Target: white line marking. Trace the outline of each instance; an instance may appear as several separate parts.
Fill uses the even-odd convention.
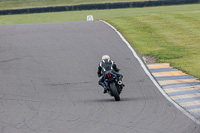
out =
[[[139,56],[138,56],[136,52],[126,39],[125,39],[119,31],[117,31],[117,29],[110,24],[102,20],[99,21],[101,21],[108,25],[110,27],[116,32],[118,33],[118,34],[125,43],[126,43],[128,47],[132,52],[136,59],[137,59],[144,70],[146,74],[147,74],[154,84],[159,90],[166,99],[168,100],[177,108],[181,111],[187,116],[195,122],[200,125],[200,121],[198,120],[193,116],[185,110],[179,105],[170,98],[164,91],[157,82],[151,74],[146,67],[146,66]]]

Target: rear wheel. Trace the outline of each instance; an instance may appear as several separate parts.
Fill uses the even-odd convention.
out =
[[[114,82],[110,84],[110,87],[112,94],[114,97],[116,101],[120,101],[120,97]]]

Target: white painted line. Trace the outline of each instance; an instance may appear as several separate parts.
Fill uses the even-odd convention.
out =
[[[126,39],[125,39],[119,31],[117,31],[117,29],[108,23],[102,20],[99,20],[103,22],[113,29],[121,38],[127,45],[128,47],[132,52],[136,59],[137,59],[144,70],[146,74],[147,74],[154,84],[159,90],[163,95],[164,97],[165,95],[166,99],[170,101],[170,102],[187,116],[195,122],[200,125],[200,121],[198,120],[193,116],[185,110],[179,105],[170,98],[164,91],[157,82],[148,70],[146,66],[139,56],[138,56],[136,52]]]

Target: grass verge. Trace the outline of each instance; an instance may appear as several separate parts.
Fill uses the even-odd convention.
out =
[[[102,19],[107,21],[116,27],[125,37],[136,50],[140,55],[149,55],[155,57],[157,60],[157,62],[166,62],[171,63],[172,66],[181,70],[200,79],[200,13],[200,4],[195,4],[193,5],[165,6],[159,7],[134,8],[130,9],[101,10],[85,11],[64,12],[56,13],[31,14],[27,15],[18,15],[0,16],[0,24],[14,24],[37,23],[62,22],[71,21],[85,21],[87,15],[94,15],[94,19]]]
[[[200,22],[200,11],[195,12],[170,13],[161,14],[141,15],[142,16],[128,17],[115,18],[108,21],[118,28],[126,38],[133,46],[142,56],[146,55],[155,57],[157,60],[157,62],[169,62],[172,66],[181,70],[200,79]]]

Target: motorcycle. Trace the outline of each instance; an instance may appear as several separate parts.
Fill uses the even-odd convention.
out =
[[[110,71],[106,73],[104,78],[104,82],[105,84],[108,88],[108,93],[112,96],[114,97],[115,101],[120,101],[120,94],[123,88],[122,81],[119,80],[118,76],[111,71]]]

